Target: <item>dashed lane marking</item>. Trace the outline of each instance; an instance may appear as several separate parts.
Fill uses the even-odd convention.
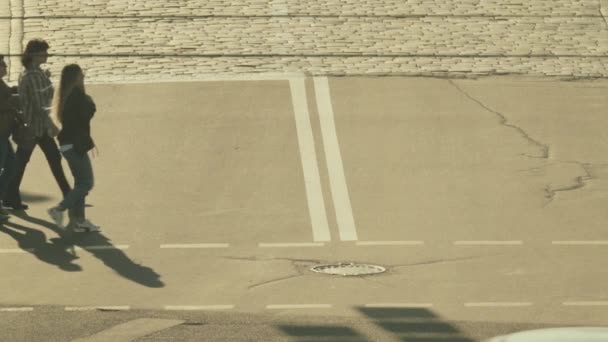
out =
[[[604,240],[605,241],[599,240],[586,240],[588,241],[583,240],[579,240],[577,241],[552,241],[553,246],[554,245],[608,245],[608,241]]]
[[[424,245],[424,241],[357,241],[356,244],[358,246],[393,246],[414,245]]]
[[[456,241],[452,244],[457,245],[523,245],[523,241],[514,240],[514,241],[484,240],[480,240],[478,241]]]
[[[467,307],[528,307],[533,305],[533,303],[529,302],[477,302],[473,303],[465,303],[464,306]]]
[[[608,306],[608,301],[573,301],[571,302],[565,302],[561,304],[564,306],[584,306],[588,307],[595,306]]]
[[[22,254],[30,252],[30,253],[34,251],[34,249],[0,249],[0,254]]]
[[[429,308],[433,307],[433,303],[372,303],[370,304],[366,304],[363,306],[370,308]]]
[[[230,245],[227,243],[206,243],[204,244],[164,244],[159,247],[162,249],[195,249],[216,248],[228,248]]]
[[[321,242],[316,242],[312,243],[260,243],[257,245],[261,248],[276,248],[295,247],[321,247],[325,246],[325,243]]]
[[[78,250],[125,250],[129,248],[131,246],[127,245],[101,245],[97,246],[76,246],[75,249]]]
[[[165,310],[172,311],[194,311],[215,310],[230,310],[235,308],[235,305],[167,305],[166,307],[165,305]]]
[[[266,309],[328,309],[332,308],[332,304],[276,304],[274,305],[268,305],[267,304]]]
[[[0,308],[0,312],[29,312],[34,310],[34,308],[32,307],[16,307],[14,308]]]

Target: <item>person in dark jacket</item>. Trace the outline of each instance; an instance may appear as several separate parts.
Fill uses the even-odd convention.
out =
[[[61,125],[61,129],[57,137],[60,145],[59,149],[67,161],[74,178],[74,187],[57,206],[49,209],[48,213],[58,226],[63,228],[64,212],[68,209],[71,229],[76,232],[84,232],[99,231],[100,227],[90,222],[85,216],[85,198],[93,187],[94,183],[92,165],[88,153],[96,146],[91,136],[90,123],[96,111],[96,107],[91,97],[86,94],[84,83],[84,74],[78,64],[71,64],[64,67],[61,77],[60,86],[54,98],[52,110],[54,116]]]
[[[61,155],[54,139],[58,130],[50,118],[48,108],[51,104],[54,90],[48,72],[43,71],[39,66],[47,61],[49,45],[45,40],[33,39],[28,42],[21,61],[25,69],[19,79],[19,96],[22,107],[22,118],[24,125],[20,124],[12,139],[17,143],[16,160],[16,171],[3,200],[3,204],[16,210],[27,210],[28,206],[22,202],[20,194],[20,186],[23,179],[26,167],[36,146],[40,146],[46,158],[55,179],[64,197],[71,190],[61,163]]]
[[[2,198],[6,192],[9,184],[15,173],[15,153],[11,144],[9,138],[15,128],[19,105],[17,91],[17,87],[10,87],[5,83],[3,79],[7,74],[7,65],[4,60],[4,56],[0,55],[0,198]],[[5,221],[9,216],[0,211],[0,221]]]

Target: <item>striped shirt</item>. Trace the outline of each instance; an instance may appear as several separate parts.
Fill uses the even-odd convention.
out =
[[[47,133],[49,126],[52,122],[49,116],[49,108],[51,105],[54,91],[52,83],[45,73],[38,67],[33,67],[27,69],[20,75],[18,89],[22,105],[23,115],[23,119],[26,124],[31,127],[32,131],[36,137],[40,137]]]

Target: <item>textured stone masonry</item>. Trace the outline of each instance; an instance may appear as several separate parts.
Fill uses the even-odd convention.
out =
[[[191,79],[217,73],[298,72],[333,75],[391,74],[408,75],[470,75],[515,74],[553,76],[608,77],[608,23],[603,16],[602,0],[379,0],[375,1],[355,0],[226,0],[7,0],[0,8],[0,17],[13,19],[0,19],[0,53],[18,54],[24,42],[35,37],[43,37],[51,43],[53,57],[49,66],[56,74],[66,62],[78,62],[86,68],[89,80],[108,81],[171,79]],[[13,57],[10,78],[14,80],[20,69],[17,57]]]
[[[608,73],[608,65],[603,58],[521,58],[448,58],[426,57],[403,58],[325,57],[297,57],[233,58],[221,57],[215,58],[157,57],[144,57],[135,59],[124,57],[99,58],[63,57],[54,57],[51,67],[53,74],[58,75],[61,66],[70,63],[80,63],[87,71],[87,79],[99,82],[144,81],[165,80],[192,80],[218,74],[227,75],[259,73],[295,72],[304,72],[310,75],[332,75],[337,76],[360,75],[387,75],[457,77],[510,74],[569,77],[575,75],[579,77],[606,77]]]
[[[47,32],[52,32],[54,50],[63,54],[110,54],[114,53],[135,54],[259,54],[270,55],[283,54],[324,55],[328,54],[417,55],[557,55],[608,56],[608,29],[601,18],[512,18],[500,21],[483,18],[473,21],[462,18],[392,18],[381,20],[366,18],[329,19],[325,18],[254,18],[164,19],[149,20],[135,19],[59,19],[54,20],[34,19],[25,22],[25,39],[42,36],[48,36]]]
[[[406,15],[463,15],[518,16],[598,16],[598,0],[305,0],[190,0],[73,0],[69,1],[47,0],[26,0],[26,16],[77,16],[92,15],[115,16],[159,16],[163,15],[182,16],[237,15],[276,15],[280,12],[286,12],[291,15],[363,15],[367,16]]]

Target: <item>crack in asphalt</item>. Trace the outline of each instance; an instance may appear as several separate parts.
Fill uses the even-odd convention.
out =
[[[249,261],[253,262],[262,261],[286,261],[290,262],[293,269],[298,274],[293,274],[291,275],[264,281],[247,286],[249,290],[277,283],[296,278],[307,276],[307,274],[303,273],[300,267],[302,263],[303,264],[320,264],[321,260],[311,259],[283,258],[269,257],[271,258],[262,258],[253,256],[251,257],[223,257],[223,259],[242,261]]]
[[[424,266],[429,265],[442,264],[454,262],[469,261],[479,259],[486,257],[504,255],[508,253],[496,253],[494,254],[488,254],[472,256],[464,257],[453,258],[443,259],[434,259],[426,261],[408,264],[404,264],[394,265],[390,266],[390,268],[395,270],[403,268],[408,268],[418,266]]]
[[[514,129],[529,142],[541,149],[541,156],[533,156],[525,155],[532,158],[543,159],[549,159],[550,150],[549,146],[533,138],[522,128],[516,125],[509,123],[507,117],[503,114],[489,107],[482,102],[471,95],[463,89],[452,80],[448,78],[448,82],[469,99],[477,104],[486,110],[498,116],[501,124],[507,127]]]
[[[592,167],[604,164],[598,164],[586,163],[578,161],[559,161],[558,159],[557,164],[576,164],[584,171],[583,175],[574,178],[573,184],[553,189],[549,183],[544,189],[547,201],[543,207],[545,207],[552,203],[558,193],[563,192],[574,191],[585,187],[588,181],[595,179],[591,171]],[[482,102],[471,95],[459,86],[452,80],[448,80],[448,82],[461,92],[465,96],[479,105],[483,108],[499,116],[502,125],[515,129],[525,138],[530,142],[542,149],[542,156],[525,156],[538,159],[549,159],[550,151],[550,147],[547,145],[533,138],[521,127],[508,123],[507,117],[503,114],[489,107]],[[528,170],[539,170],[543,167],[535,167]],[[544,166],[551,165],[552,164],[548,164]]]
[[[292,279],[302,277],[307,275],[303,274],[298,270],[299,274],[278,278],[266,281],[260,283],[254,284],[248,287],[248,290],[276,283],[281,282]]]
[[[552,203],[556,196],[560,192],[565,192],[577,190],[585,187],[588,181],[595,179],[592,172],[592,164],[583,163],[578,161],[561,161],[558,163],[566,163],[575,164],[584,170],[585,174],[574,179],[574,184],[554,189],[549,185],[545,188],[545,196],[547,199],[547,201],[543,207],[545,207]]]

